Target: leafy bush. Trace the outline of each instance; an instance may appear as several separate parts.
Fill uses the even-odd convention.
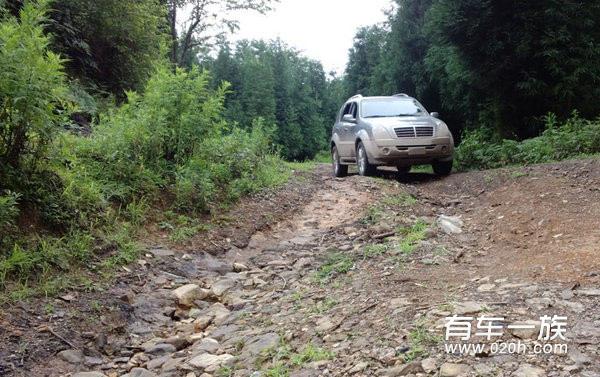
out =
[[[195,69],[189,72],[178,70],[174,73],[166,69],[161,69],[149,80],[144,96],[132,92],[128,94],[128,102],[104,117],[92,136],[87,139],[72,137],[66,141],[69,146],[64,152],[75,151],[68,156],[75,169],[85,176],[90,176],[96,181],[101,183],[100,187],[107,200],[115,200],[125,203],[140,195],[155,196],[159,189],[168,187],[180,164],[185,164],[194,154],[204,140],[219,134],[224,127],[221,116],[226,85],[215,91],[208,89],[209,74]]]
[[[0,235],[3,239],[7,233],[14,227],[16,218],[19,214],[19,209],[17,206],[20,194],[15,193],[8,191],[4,195],[0,195]]]
[[[23,163],[27,162],[27,168],[33,169],[45,155],[46,150],[58,128],[60,114],[56,106],[60,101],[65,91],[61,57],[47,50],[51,39],[43,33],[42,27],[47,1],[28,1],[20,12],[19,19],[9,16],[0,21],[0,87],[0,179],[5,183],[10,170],[24,168]]]
[[[600,153],[600,120],[591,121],[580,118],[575,112],[572,117],[560,125],[555,115],[551,114],[546,117],[546,129],[540,136],[519,142],[518,141],[502,139],[488,129],[484,128],[466,132],[462,142],[457,151],[457,170],[482,169],[492,169],[510,165],[533,164],[565,159],[583,155]]]
[[[274,186],[286,179],[283,163],[274,156],[271,145],[273,130],[265,127],[260,119],[254,123],[252,131],[244,131],[237,128],[225,136],[210,138],[201,143],[196,154],[185,164],[180,167],[177,173],[175,188],[177,206],[182,210],[197,211],[206,211],[212,206],[230,203],[238,199],[243,195],[254,192],[261,188]]]
[[[287,177],[286,168],[271,146],[274,131],[259,120],[249,130],[229,129],[222,116],[228,84],[212,90],[209,73],[196,68],[188,71],[158,68],[149,80],[143,94],[128,92],[128,101],[119,107],[103,111],[93,97],[87,96],[85,90],[72,82],[70,94],[64,89],[61,59],[47,51],[48,40],[42,30],[46,0],[39,3],[29,2],[22,8],[19,22],[14,18],[0,19],[0,168],[0,289],[27,292],[33,283],[57,281],[52,290],[68,280],[66,272],[88,267],[90,259],[97,259],[96,268],[109,268],[134,261],[140,250],[134,239],[154,203],[158,201],[181,211],[202,212],[219,209],[246,194],[283,182]],[[60,128],[61,114],[70,110],[97,114],[91,135],[84,137]],[[191,223],[180,229],[176,239],[183,239],[202,229],[201,224]],[[20,208],[33,222],[25,229],[17,229],[16,224]],[[74,106],[66,106],[61,101],[70,101]]]

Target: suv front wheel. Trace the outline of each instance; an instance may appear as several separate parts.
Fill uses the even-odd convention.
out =
[[[451,173],[453,166],[453,160],[449,160],[451,161],[435,161],[432,165],[433,170],[436,175],[443,176],[447,176]]]
[[[358,171],[361,176],[369,176],[374,174],[376,169],[375,165],[370,164],[368,158],[367,152],[362,142],[359,142],[357,146],[357,157]]]
[[[343,165],[341,164],[339,154],[336,146],[332,146],[332,152],[333,170],[335,177],[346,177],[348,173],[348,165]]]

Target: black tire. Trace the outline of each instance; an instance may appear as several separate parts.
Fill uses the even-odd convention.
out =
[[[398,173],[401,174],[407,174],[411,171],[412,167],[413,166],[397,166]]]
[[[439,176],[448,176],[452,172],[453,164],[453,160],[449,160],[451,161],[437,161],[432,164],[432,167],[435,174]]]
[[[348,173],[348,165],[342,165],[340,161],[339,154],[336,146],[332,146],[332,163],[334,176],[339,178],[346,177]]]
[[[376,170],[376,166],[371,164],[368,159],[368,156],[365,148],[362,142],[359,142],[357,146],[356,153],[357,159],[358,171],[361,176],[370,176],[374,174]]]

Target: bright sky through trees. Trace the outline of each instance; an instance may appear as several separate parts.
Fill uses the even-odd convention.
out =
[[[357,29],[361,26],[371,25],[386,20],[384,10],[391,8],[391,0],[283,0],[275,6],[275,10],[265,15],[261,15],[250,12],[244,12],[240,17],[240,30],[234,35],[234,40],[245,39],[273,39],[278,37],[291,46],[301,50],[308,56],[321,61],[326,71],[334,70],[341,74],[348,59],[348,50],[352,45],[353,39]]]

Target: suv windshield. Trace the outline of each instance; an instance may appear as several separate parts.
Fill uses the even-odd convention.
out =
[[[368,100],[362,101],[362,117],[365,118],[392,117],[411,116],[424,114],[426,111],[415,99],[378,99],[376,100]]]

